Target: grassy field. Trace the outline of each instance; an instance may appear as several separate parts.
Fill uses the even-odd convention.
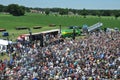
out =
[[[96,16],[87,16],[87,18],[83,18],[83,16],[61,16],[57,15],[59,16],[50,15],[48,16],[36,13],[26,13],[25,16],[16,17],[8,14],[1,14],[0,12],[0,28],[2,28],[6,29],[9,33],[11,38],[16,38],[18,35],[26,33],[29,33],[28,30],[15,30],[15,27],[25,26],[26,27],[30,27],[33,33],[34,32],[38,32],[52,29],[59,28],[59,25],[62,25],[62,29],[67,28],[67,26],[75,25],[76,26],[81,26],[81,28],[84,24],[88,24],[86,25],[90,26],[98,22],[102,22],[103,24],[103,28],[108,27],[113,27],[111,28],[118,27],[120,30],[120,18],[116,19],[113,17],[104,17],[104,16],[100,18]],[[37,30],[32,28],[35,26],[41,26],[42,28]],[[49,24],[55,24],[58,26],[54,27],[49,27]],[[0,37],[2,37],[2,33],[1,32]],[[16,35],[13,35],[14,34]]]

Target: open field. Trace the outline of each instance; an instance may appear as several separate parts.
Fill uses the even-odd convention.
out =
[[[120,18],[116,19],[112,16],[113,17],[104,17],[104,16],[100,18],[96,16],[87,16],[87,18],[83,18],[83,16],[61,16],[57,15],[59,16],[49,15],[49,16],[36,13],[28,13],[26,14],[25,15],[25,16],[16,17],[8,14],[0,14],[0,28],[2,28],[6,29],[9,33],[11,38],[16,38],[18,35],[26,33],[29,33],[28,30],[15,30],[15,27],[20,27],[20,26],[24,27],[24,26],[26,27],[30,27],[33,33],[34,32],[38,32],[52,29],[59,28],[59,25],[62,25],[62,29],[67,28],[67,26],[75,25],[77,26],[81,26],[82,28],[82,25],[87,24],[89,26],[90,26],[98,22],[102,22],[103,24],[103,28],[108,27],[113,27],[111,28],[118,27],[120,30]],[[39,29],[33,29],[34,26],[40,26],[43,28]],[[58,26],[54,27],[49,27],[49,24],[55,24]],[[0,33],[0,37],[2,37],[2,35],[1,35],[2,33]]]

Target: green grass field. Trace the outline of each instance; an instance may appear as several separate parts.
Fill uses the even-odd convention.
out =
[[[67,26],[75,25],[76,26],[81,26],[82,28],[82,25],[87,24],[89,26],[90,26],[98,22],[102,22],[103,24],[103,28],[108,27],[115,28],[113,27],[118,27],[120,30],[120,18],[116,19],[112,16],[113,17],[104,17],[104,16],[100,18],[96,16],[87,16],[87,18],[83,18],[83,16],[70,16],[64,15],[66,16],[61,16],[57,15],[59,16],[49,15],[49,16],[41,14],[35,13],[26,13],[25,16],[16,17],[8,14],[1,14],[0,12],[0,28],[2,28],[6,29],[9,33],[11,38],[16,38],[18,35],[26,33],[29,33],[28,30],[15,30],[15,27],[25,26],[26,27],[30,27],[33,33],[34,32],[38,32],[52,29],[59,28],[59,25],[62,25],[62,29],[67,28]],[[35,26],[41,26],[42,28],[37,30],[32,28]],[[48,25],[50,24],[55,24],[58,26],[54,27],[50,27]],[[0,37],[2,37],[2,33],[1,32]],[[15,36],[12,35],[14,32]]]

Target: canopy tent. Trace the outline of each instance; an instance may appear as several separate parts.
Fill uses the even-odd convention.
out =
[[[0,39],[0,45],[7,45],[12,43],[12,41],[11,41]]]
[[[11,41],[0,39],[0,54],[2,52],[6,52],[7,48],[7,45],[12,44],[12,41]]]
[[[17,39],[19,41],[23,41],[23,37],[22,39],[19,35]]]

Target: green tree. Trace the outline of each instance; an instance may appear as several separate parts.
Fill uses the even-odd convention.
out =
[[[88,11],[84,8],[82,11],[81,15],[85,16],[83,17],[86,18],[87,12]]]
[[[60,9],[59,12],[60,15],[64,15],[64,10],[62,9]]]
[[[103,10],[103,14],[101,15],[106,16],[111,16],[111,14],[110,10]]]
[[[99,18],[101,17],[102,13],[100,10],[97,10],[96,13]]]
[[[25,8],[26,12],[30,12],[30,8],[26,7]]]
[[[116,20],[118,17],[120,17],[120,12],[118,11],[117,10],[114,14]]]
[[[68,15],[68,11],[70,11],[66,8],[67,9],[60,9],[59,12],[60,15]]]
[[[49,9],[46,9],[45,12],[46,15],[49,15],[50,11]]]
[[[25,7],[24,6],[20,6],[16,4],[10,4],[9,6],[8,4],[7,11],[8,12],[14,16],[21,16],[25,14]]]
[[[3,12],[4,8],[4,6],[2,5],[0,5],[0,12]]]

